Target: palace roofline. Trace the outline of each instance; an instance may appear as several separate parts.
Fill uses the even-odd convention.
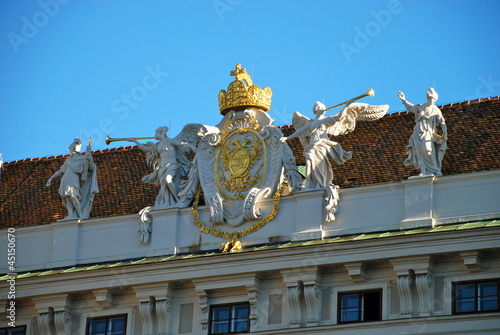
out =
[[[353,151],[353,158],[341,165],[333,163],[334,183],[342,189],[371,185],[400,182],[418,174],[417,170],[403,165],[406,154],[405,149],[414,125],[414,116],[407,112],[395,112],[372,122],[360,122],[352,133],[333,138],[346,150]],[[442,171],[444,176],[500,169],[500,96],[439,105],[446,120],[449,132],[449,147],[443,161]],[[56,186],[45,187],[47,180],[61,166],[68,155],[26,159],[5,163],[0,181],[0,228],[30,226],[49,224],[65,217],[67,208],[62,204]],[[138,213],[144,207],[153,205],[158,191],[157,187],[143,183],[140,179],[151,172],[145,163],[145,154],[135,146],[122,147],[94,151],[93,155],[97,166],[100,193],[96,194],[90,216],[92,218],[111,217]],[[304,165],[303,148],[296,137],[288,142],[294,154],[297,165]],[[286,137],[294,131],[293,126],[279,126]]]

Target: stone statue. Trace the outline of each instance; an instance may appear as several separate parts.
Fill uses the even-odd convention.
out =
[[[174,138],[169,138],[167,135],[168,127],[159,127],[155,133],[155,138],[159,142],[142,144],[132,137],[128,141],[136,143],[139,148],[147,153],[146,160],[149,167],[153,168],[153,172],[142,178],[143,182],[155,185],[160,185],[160,189],[154,205],[155,209],[175,207],[179,199],[178,194],[181,189],[181,179],[188,175],[190,167],[190,163],[185,154],[186,151],[191,150],[196,151],[196,142],[199,138],[199,134],[202,130],[203,125],[195,124],[189,124],[184,127],[182,132]],[[188,150],[184,151],[183,148]]]
[[[92,157],[91,148],[91,138],[83,156],[80,152],[81,142],[77,137],[68,148],[70,151],[70,156],[66,160],[59,170],[52,175],[47,182],[45,186],[51,186],[52,180],[62,174],[59,191],[63,203],[66,207],[68,211],[68,215],[64,218],[65,220],[74,219],[87,219],[90,215],[94,194],[99,192],[97,180],[97,169]]]
[[[325,117],[325,105],[320,102],[314,103],[313,112],[316,116],[313,121],[297,112],[293,114],[292,122],[296,130],[291,136],[282,138],[282,142],[299,136],[304,148],[304,155],[306,159],[306,178],[305,189],[320,189],[332,185],[333,177],[332,167],[328,159],[329,155],[336,162],[341,164],[352,157],[352,152],[346,151],[342,148],[340,144],[331,140],[329,135],[335,136],[345,134],[354,130],[356,121],[367,120],[374,120],[383,116],[387,111],[390,106],[386,105],[374,106],[362,103],[352,103],[353,100],[349,100],[341,111],[337,115]]]
[[[419,176],[441,176],[442,161],[447,147],[448,134],[444,118],[440,110],[435,104],[439,96],[434,89],[430,88],[426,93],[427,103],[414,105],[406,100],[404,93],[399,92],[398,96],[401,100],[407,110],[415,113],[415,126],[406,149],[407,157],[403,164],[406,166],[412,166],[421,171]],[[440,126],[442,131],[442,135],[438,135],[438,126]]]
[[[349,133],[354,130],[357,121],[367,121],[379,119],[386,113],[389,107],[388,105],[382,105],[376,106],[363,103],[353,103],[354,99],[347,101],[344,108],[336,115],[327,117],[325,114],[326,109],[324,104],[320,102],[314,103],[313,112],[315,115],[315,119],[311,120],[298,112],[293,115],[292,122],[296,131],[288,137],[282,137],[283,142],[292,138],[299,137],[304,148],[304,154],[306,161],[306,181],[303,189],[326,189],[328,193],[327,200],[330,204],[327,208],[327,221],[333,221],[335,209],[338,198],[337,186],[333,185],[333,173],[329,158],[330,157],[337,163],[341,164],[352,157],[352,152],[344,150],[340,144],[331,140],[329,135],[335,136]]]

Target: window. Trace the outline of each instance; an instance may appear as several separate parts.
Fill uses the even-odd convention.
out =
[[[17,326],[19,327],[0,328],[0,335],[25,335],[26,333],[26,327],[24,326]]]
[[[113,316],[94,318],[87,319],[87,326],[86,335],[126,335],[126,315],[116,315],[118,316]]]
[[[479,312],[498,311],[499,292],[498,288],[499,284],[499,280],[492,280],[490,281],[455,283],[453,293],[453,310],[454,314]]]
[[[229,334],[248,333],[250,329],[249,320],[249,303],[244,303],[242,304],[237,304],[214,306],[211,307],[210,316],[210,334]]]
[[[371,321],[377,321],[381,320],[381,290],[376,290],[374,291],[353,292],[347,293],[339,293],[339,298],[338,319],[340,323]]]

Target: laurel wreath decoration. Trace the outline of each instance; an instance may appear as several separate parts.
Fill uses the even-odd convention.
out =
[[[249,228],[235,232],[225,232],[215,227],[208,227],[199,219],[198,205],[201,192],[201,188],[199,185],[192,207],[192,211],[194,222],[201,232],[214,235],[215,236],[229,241],[221,244],[225,246],[224,250],[228,251],[227,248],[228,244],[234,245],[239,242],[238,238],[244,237],[259,230],[269,222],[275,218],[279,210],[279,204],[284,188],[287,184],[287,182],[283,181],[278,188],[273,198],[273,205],[271,213],[260,220]],[[239,248],[229,251],[236,251],[241,249],[241,243]]]

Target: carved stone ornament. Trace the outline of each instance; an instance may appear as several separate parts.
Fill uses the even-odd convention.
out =
[[[279,128],[272,125],[273,121],[261,106],[270,104],[270,89],[265,87],[265,94],[249,96],[259,90],[258,86],[247,86],[250,78],[246,72],[237,65],[237,70],[231,71],[239,85],[230,84],[226,93],[219,97],[221,107],[224,117],[217,127],[218,131],[207,134],[200,139],[186,186],[179,195],[180,204],[187,205],[195,194],[193,209],[196,223],[202,232],[211,234],[231,241],[231,247],[226,244],[222,246],[224,251],[237,251],[232,246],[238,246],[237,239],[258,230],[277,215],[279,198],[286,181],[293,189],[298,189],[302,181],[297,169],[292,151],[288,145],[279,140],[284,136]],[[210,226],[200,220],[197,211],[197,205],[202,189],[205,201],[210,209]],[[263,199],[273,197],[275,201],[271,213],[265,213],[259,206],[259,202]],[[238,96],[238,101],[228,101],[234,96]],[[234,233],[234,228],[245,227],[240,231]],[[233,92],[237,87],[239,92]],[[226,229],[233,232],[225,232]]]
[[[138,233],[139,233],[139,240],[140,244],[146,244],[150,242],[151,234],[152,229],[151,231],[152,216],[150,212],[152,208],[152,206],[148,206],[144,208],[143,208],[138,214],[140,222]]]

